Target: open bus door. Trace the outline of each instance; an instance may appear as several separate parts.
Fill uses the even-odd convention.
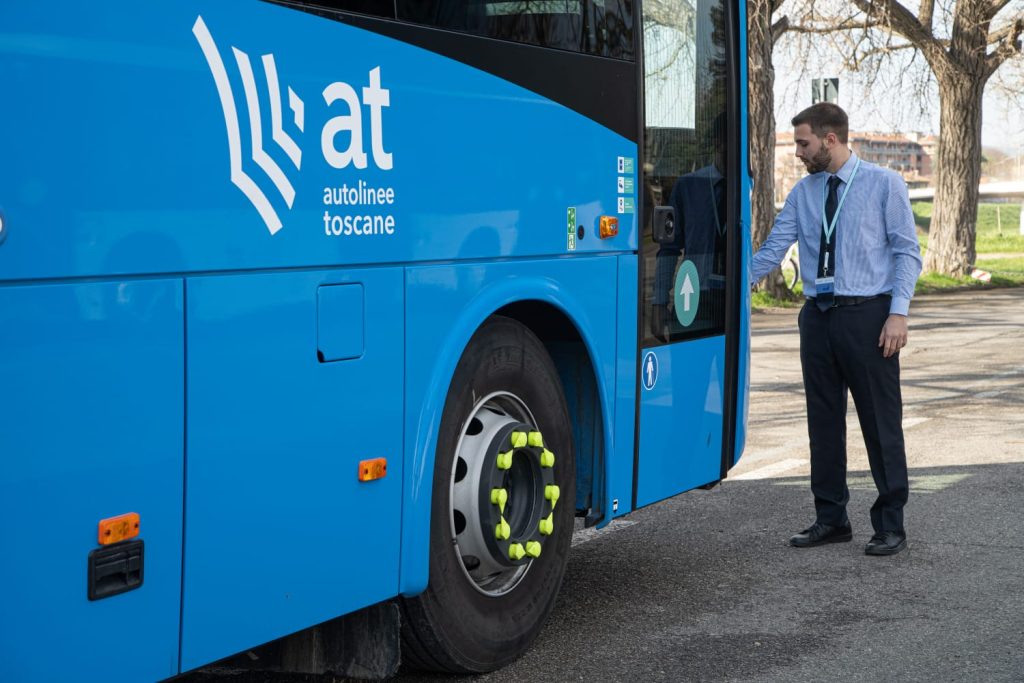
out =
[[[640,251],[640,325],[638,438],[633,507],[640,507],[689,489],[719,481],[733,463],[740,299],[739,218],[739,124],[735,69],[735,12],[732,4],[721,0],[673,1],[643,7],[644,137],[639,172],[643,180]]]

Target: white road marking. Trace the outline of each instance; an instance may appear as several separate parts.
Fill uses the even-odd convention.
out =
[[[739,475],[727,477],[729,481],[763,479],[772,477],[784,472],[807,464],[808,460],[796,459],[786,459]]]
[[[935,475],[917,475],[911,472],[909,478],[911,494],[940,492],[972,476],[968,473],[941,474]],[[848,489],[862,491],[877,491],[873,478],[869,475],[863,476],[850,476],[847,481]],[[788,480],[780,482],[776,485],[795,486],[807,486],[807,480]]]
[[[977,393],[975,396],[976,399],[989,398],[995,397],[1004,394],[1008,390],[995,390],[993,391],[988,391]]]
[[[788,444],[782,446],[770,448],[752,453],[744,453],[741,457],[740,462],[745,464],[768,459],[789,452],[798,446],[791,446]]]
[[[906,429],[928,421],[932,418],[929,417],[913,417],[909,418],[904,418],[902,423],[903,429]]]
[[[575,547],[599,537],[637,524],[637,522],[621,519],[617,519],[612,521],[606,526],[599,529],[595,527],[583,529],[575,532],[571,542],[571,546]]]

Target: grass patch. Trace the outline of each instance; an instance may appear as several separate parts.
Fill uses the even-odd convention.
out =
[[[955,278],[934,273],[922,274],[915,287],[915,294],[932,293],[951,290],[974,289],[990,289],[996,287],[1009,287],[1024,286],[1024,254],[1016,257],[989,259],[979,259],[977,265],[979,269],[991,272],[991,282],[987,283],[968,277],[962,278]]]
[[[920,276],[915,286],[915,294],[923,294],[934,293],[944,291],[964,289],[981,289],[987,286],[984,282],[967,277],[963,278],[956,278],[941,274],[935,273],[925,273]]]
[[[1024,274],[1024,253],[1015,256],[1003,258],[983,258],[978,260],[978,267],[990,271],[1003,271],[1014,275]]]
[[[977,267],[992,273],[992,284],[1002,286],[1024,286],[1024,253],[1016,257],[988,259],[978,259]]]
[[[914,215],[915,223],[918,227],[920,232],[926,233],[929,231],[933,208],[933,202],[927,202],[919,201],[911,203],[912,210]]]
[[[804,299],[802,296],[793,300],[787,300],[775,298],[768,292],[759,290],[752,293],[751,305],[753,309],[780,308],[794,308],[803,305]]]
[[[977,267],[992,274],[991,282],[985,283],[968,277],[954,278],[933,273],[922,274],[914,288],[917,294],[956,290],[988,289],[993,287],[1024,286],[1024,235],[1020,235],[1021,204],[993,203],[979,203],[977,215],[976,236]],[[927,231],[930,227],[933,208],[932,202],[914,202],[912,207],[923,251],[927,246]],[[1020,254],[1006,258],[986,258],[986,254]]]
[[[1020,234],[1021,205],[1016,203],[982,203],[978,204],[976,231],[976,250],[979,255],[987,253],[1024,252],[1024,235]],[[912,208],[920,239],[923,247],[927,246],[927,235],[930,228],[933,206],[932,202],[913,202]]]

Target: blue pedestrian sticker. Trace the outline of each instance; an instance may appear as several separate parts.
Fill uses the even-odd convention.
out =
[[[656,355],[653,351],[649,351],[644,357],[642,365],[642,380],[646,390],[652,390],[657,382],[658,374],[658,360]]]
[[[680,266],[676,274],[674,289],[674,301],[675,313],[679,322],[682,326],[687,327],[693,322],[699,305],[700,289],[700,282],[696,267],[692,261],[686,259]]]

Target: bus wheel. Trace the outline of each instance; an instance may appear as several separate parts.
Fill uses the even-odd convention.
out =
[[[551,610],[565,571],[573,528],[575,485],[575,462],[568,411],[556,368],[539,339],[525,326],[509,318],[495,316],[486,321],[471,340],[458,365],[447,396],[436,451],[430,531],[429,586],[419,597],[403,600],[403,662],[415,668],[460,673],[488,672],[512,662],[532,644]]]

